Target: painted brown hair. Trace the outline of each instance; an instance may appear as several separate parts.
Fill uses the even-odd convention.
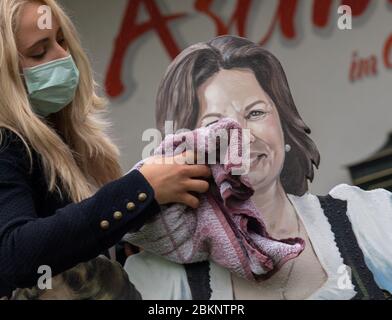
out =
[[[285,73],[280,63],[276,57],[260,46],[244,38],[233,36],[221,36],[206,42],[193,45],[181,52],[169,66],[160,85],[157,96],[156,115],[157,128],[163,133],[165,121],[170,120],[174,121],[176,131],[181,128],[195,129],[200,110],[199,102],[197,98],[197,89],[209,78],[222,69],[243,68],[251,69],[260,85],[273,101],[278,111],[286,143],[291,144],[291,151],[286,156],[281,176],[281,182],[286,192],[299,196],[304,194],[308,189],[307,180],[312,181],[314,176],[314,166],[319,167],[320,157],[316,144],[309,137],[311,130],[304,122],[298,112],[291,94]]]

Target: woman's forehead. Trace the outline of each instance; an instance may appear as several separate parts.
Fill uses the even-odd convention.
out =
[[[22,6],[17,25],[17,31],[18,45],[24,48],[28,48],[32,45],[37,41],[46,37],[49,37],[55,33],[57,33],[59,26],[58,19],[53,15],[51,15],[52,23],[52,29],[41,29],[39,26],[39,19],[42,18],[43,13],[39,11],[39,7],[43,4],[36,2],[28,2]]]
[[[198,96],[201,108],[205,111],[213,111],[219,109],[224,109],[231,108],[238,112],[250,104],[258,100],[266,103],[270,102],[268,96],[262,88],[251,70],[247,69],[231,69],[229,70],[222,70],[217,73],[200,86],[198,90]]]

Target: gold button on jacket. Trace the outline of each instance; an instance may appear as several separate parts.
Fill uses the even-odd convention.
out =
[[[108,229],[110,225],[109,221],[105,220],[104,220],[100,222],[100,225],[101,229],[106,230]]]
[[[142,192],[142,194],[141,192],[138,196],[138,200],[142,202],[146,200],[147,198],[147,194]]]
[[[136,206],[135,205],[133,202],[128,202],[126,206],[127,210],[130,211],[134,210]]]
[[[123,215],[121,211],[118,211],[114,212],[113,216],[115,220],[119,220],[122,219]]]

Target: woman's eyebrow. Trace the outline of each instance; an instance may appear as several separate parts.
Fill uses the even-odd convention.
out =
[[[251,103],[245,107],[245,111],[247,111],[254,106],[258,104],[262,104],[267,105],[267,102],[266,102],[262,100],[258,100],[256,101],[252,103]]]

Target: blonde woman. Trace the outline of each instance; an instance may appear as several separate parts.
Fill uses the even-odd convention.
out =
[[[181,202],[194,207],[198,207],[198,200],[190,192],[205,192],[209,186],[205,180],[191,178],[209,176],[210,172],[207,166],[178,164],[145,164],[140,171],[133,171],[123,176],[118,162],[119,152],[104,130],[109,125],[102,118],[105,108],[104,100],[96,95],[90,65],[74,27],[69,18],[54,0],[37,1],[23,0],[0,0],[0,296],[10,296],[16,288],[35,287],[41,274],[39,268],[44,265],[49,266],[53,277],[94,258],[118,242],[127,231],[139,229],[147,219],[159,211],[159,204]],[[89,263],[82,274],[71,273],[56,282],[59,286],[71,283],[58,298],[70,297],[87,299],[96,297],[113,298],[128,298],[132,296],[125,287],[115,293],[102,292],[107,284],[114,286],[115,280],[103,277],[109,267],[104,263],[104,267],[95,267],[96,262]],[[52,29],[39,28],[40,9],[43,4],[52,10]],[[89,288],[89,282],[98,268],[102,282],[94,278],[95,290]],[[78,290],[84,292],[83,297],[76,294]]]

